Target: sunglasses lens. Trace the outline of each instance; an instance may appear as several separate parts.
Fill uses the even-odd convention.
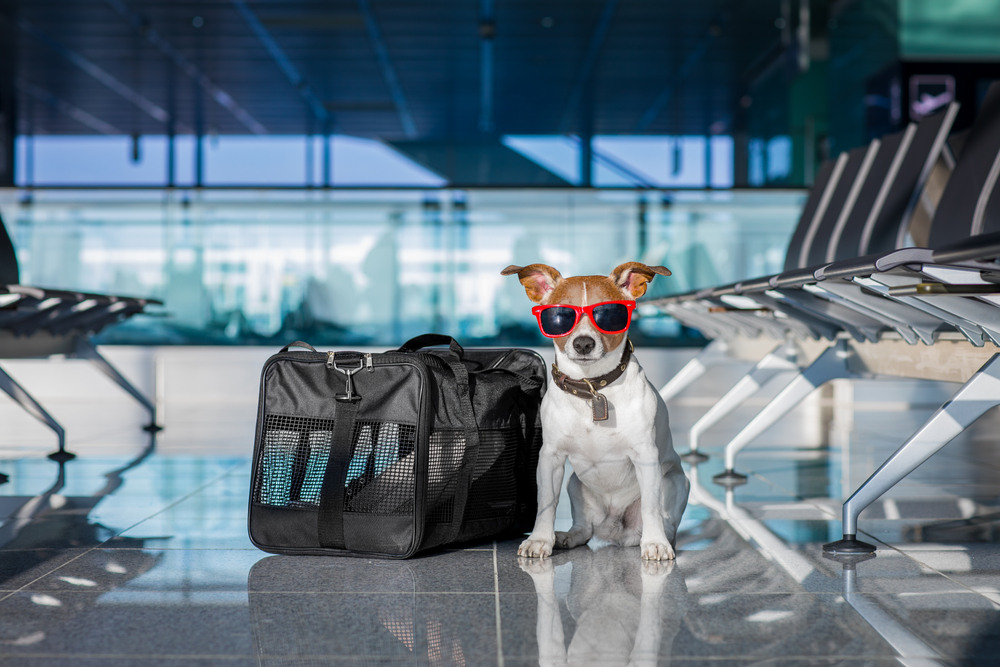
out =
[[[539,320],[542,331],[546,334],[552,336],[558,336],[567,334],[572,330],[576,322],[576,317],[575,312],[572,308],[558,307],[550,307],[541,311]]]
[[[596,306],[593,311],[594,322],[598,328],[611,333],[617,333],[625,330],[629,324],[629,310],[627,306],[623,304],[618,304],[610,303]]]

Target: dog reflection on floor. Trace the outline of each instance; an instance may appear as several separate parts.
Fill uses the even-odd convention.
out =
[[[537,638],[540,667],[568,665],[662,665],[670,656],[673,643],[685,615],[686,585],[673,560],[655,561],[634,559],[632,549],[608,545],[594,550],[584,546],[544,559],[519,557],[519,567],[532,577],[537,598]],[[556,569],[562,570],[566,563],[571,563],[569,594],[559,594],[556,590]],[[575,631],[567,645],[563,625],[563,605],[575,622]]]

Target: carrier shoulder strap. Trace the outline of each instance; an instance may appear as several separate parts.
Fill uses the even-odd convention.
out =
[[[354,430],[357,418],[360,397],[353,392],[352,376],[360,367],[360,357],[357,358],[358,366],[349,368],[336,368],[347,374],[347,389],[345,394],[335,396],[336,407],[330,452],[321,489],[320,504],[317,519],[318,536],[320,545],[325,548],[344,549],[346,545],[344,531],[345,491],[347,472],[351,457]],[[335,368],[332,356],[327,366]],[[356,356],[348,352],[349,357]]]
[[[465,446],[462,460],[458,470],[458,476],[453,505],[453,514],[447,542],[454,542],[460,533],[473,474],[480,447],[480,437],[477,420],[472,403],[468,370],[461,361],[456,360],[447,362],[456,380],[456,386],[461,408],[462,421],[465,428]]]

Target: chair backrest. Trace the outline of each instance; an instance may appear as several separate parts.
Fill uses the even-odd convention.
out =
[[[818,171],[812,188],[804,206],[798,223],[787,248],[784,266],[785,272],[799,267],[799,258],[803,243],[816,216],[818,210],[826,195],[836,184],[831,182],[837,165],[842,161],[838,160],[825,160],[821,165]],[[824,211],[827,205],[823,204]]]
[[[15,249],[1,217],[0,220],[0,285],[19,284],[19,271]]]
[[[838,223],[844,211],[853,206],[852,194],[856,198],[857,192],[854,187],[859,179],[863,180],[867,174],[861,174],[867,155],[870,151],[870,145],[846,151],[847,159],[824,213],[818,224],[814,226],[811,236],[807,238],[800,253],[800,269],[825,263],[829,247]]]
[[[960,157],[971,128],[964,129],[965,130],[951,134],[948,139],[947,144],[951,152],[953,159],[957,161]]]
[[[1000,82],[994,82],[989,87],[973,124],[962,146],[959,158],[938,203],[931,226],[928,245],[933,249],[953,244],[983,233],[997,224],[995,207],[989,206],[1000,177]],[[987,212],[988,208],[992,215],[987,225]]]
[[[858,256],[889,252],[903,246],[912,216],[927,180],[942,151],[959,108],[958,103],[952,103],[943,111],[924,118],[917,124],[908,126],[903,133],[901,144],[864,226],[858,248]]]
[[[850,210],[843,211],[828,248],[826,261],[830,262],[851,259],[861,256],[860,247],[865,225],[878,201],[878,197],[891,173],[895,174],[893,167],[900,155],[906,131],[900,131],[873,141],[862,165],[862,173],[867,169],[867,174],[862,181],[860,172],[854,186],[858,191]],[[916,130],[916,126],[911,124],[910,134]]]

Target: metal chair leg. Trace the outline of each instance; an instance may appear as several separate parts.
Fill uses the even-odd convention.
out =
[[[725,340],[717,339],[710,343],[685,365],[659,392],[664,401],[669,401],[679,393],[699,378],[711,367],[722,363],[727,359],[728,345]]]
[[[59,449],[48,456],[52,459],[63,462],[75,458],[75,455],[65,450],[65,430],[26,390],[0,367],[0,388],[34,417],[47,425],[57,434]]]
[[[846,364],[848,353],[846,341],[840,340],[820,355],[809,367],[793,378],[787,386],[745,427],[728,444],[725,449],[725,471],[713,477],[713,481],[724,486],[734,486],[746,482],[746,476],[734,471],[735,455],[748,444],[804,400],[816,388],[833,379],[853,377]]]
[[[865,481],[843,505],[843,540],[824,545],[824,551],[832,553],[866,553],[875,551],[875,546],[856,540],[858,516],[864,509],[963,431],[988,410],[1000,404],[1000,354],[996,354],[960,388],[952,398],[940,408]]]
[[[680,457],[691,464],[706,461],[709,457],[698,450],[698,439],[703,432],[720,421],[743,403],[766,383],[782,372],[801,370],[796,360],[797,352],[795,344],[785,344],[766,356],[728,392],[705,413],[692,427],[689,434],[690,450]]]
[[[95,346],[88,338],[82,336],[77,339],[75,350],[75,357],[91,360],[98,368],[123,389],[132,396],[150,412],[150,423],[142,428],[149,432],[161,431],[163,427],[157,424],[156,406],[99,353]]]

